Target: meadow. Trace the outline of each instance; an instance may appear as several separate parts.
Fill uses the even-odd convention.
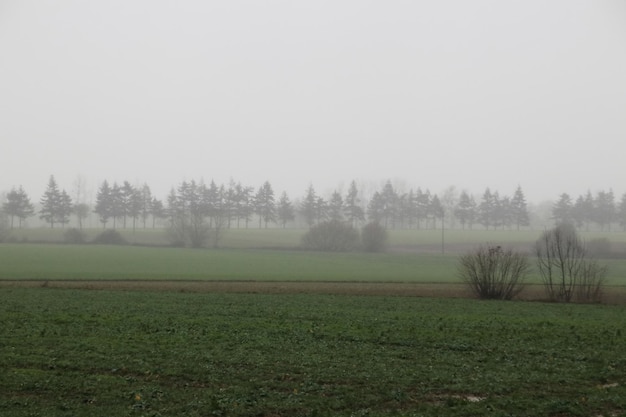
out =
[[[626,336],[623,306],[576,305],[398,297],[318,295],[233,294],[4,288],[0,293],[0,415],[11,417],[43,415],[50,416],[387,416],[618,416],[626,411]]]

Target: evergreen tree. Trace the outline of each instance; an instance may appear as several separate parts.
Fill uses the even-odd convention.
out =
[[[136,194],[136,190],[128,181],[124,181],[120,189],[120,211],[123,222],[123,228],[127,228],[127,217],[133,213],[131,213],[133,206],[137,201],[134,201]],[[139,213],[137,211],[137,218]]]
[[[429,209],[430,215],[433,221],[433,229],[437,228],[436,227],[436,220],[439,219],[443,222],[444,212],[444,208],[438,196],[436,194],[432,197]]]
[[[454,211],[454,214],[460,222],[464,230],[468,225],[470,230],[471,229],[476,217],[476,204],[474,198],[467,193],[466,191],[462,191],[460,196],[459,201]]]
[[[113,214],[112,199],[112,191],[107,180],[104,180],[97,192],[96,198],[96,202],[94,212],[99,215],[100,221],[103,225],[103,228],[105,228],[109,220]]]
[[[478,222],[484,226],[488,231],[491,226],[496,226],[495,215],[497,205],[497,193],[493,195],[491,191],[488,187],[483,194],[481,202],[478,207]]]
[[[304,218],[306,223],[310,227],[314,225],[316,220],[317,214],[317,208],[316,210],[317,202],[317,197],[313,185],[310,185],[307,189],[305,197],[301,202],[299,209],[300,212]]]
[[[322,222],[327,220],[328,216],[328,204],[322,197],[318,196],[315,205],[315,221],[318,223]]]
[[[397,211],[397,204],[398,196],[389,180],[385,184],[381,193],[382,205],[382,220],[384,228],[391,227],[395,227],[395,222]]]
[[[237,219],[237,228],[240,224],[240,220],[244,220],[246,229],[247,228],[254,212],[253,197],[254,188],[249,186],[241,186],[239,183],[238,194]]]
[[[147,216],[148,209],[146,206],[145,198],[142,190],[134,188],[128,202],[128,214],[132,220],[132,228],[134,233],[137,226],[137,222],[140,217],[143,217],[143,223],[145,229],[145,219]]]
[[[73,204],[72,203],[72,199],[68,193],[63,189],[60,194],[58,210],[57,214],[57,218],[58,222],[65,226],[69,221],[70,217],[74,210]]]
[[[140,213],[142,221],[142,225],[144,229],[147,227],[147,221],[148,217],[152,214],[152,205],[153,199],[150,187],[144,183],[140,193],[141,198],[140,207]]]
[[[404,228],[408,222],[409,226],[412,222],[410,220],[411,214],[410,199],[409,194],[405,193],[398,196],[396,200],[396,207],[394,219],[395,226],[400,228]]]
[[[603,232],[606,228],[609,232],[611,229],[611,224],[613,223],[615,216],[615,198],[612,190],[607,191],[609,192],[599,191],[596,195],[594,208],[595,214],[595,220]]]
[[[287,223],[295,219],[295,211],[293,206],[286,192],[283,192],[279,200],[276,212],[277,218],[284,229]]]
[[[411,229],[415,223],[414,206],[415,208],[415,193],[413,189],[410,189],[408,193],[403,196],[403,200],[401,204],[403,227]]]
[[[377,223],[386,228],[386,226],[384,223],[384,211],[385,203],[384,199],[382,195],[378,190],[373,195],[368,205],[367,210],[367,215],[371,223],[372,222]]]
[[[344,204],[342,196],[339,192],[335,191],[332,195],[330,200],[328,203],[328,219],[332,221],[343,221],[343,212]]]
[[[573,206],[570,195],[566,193],[562,193],[559,198],[557,202],[553,207],[552,212],[552,216],[556,224],[573,223]]]
[[[431,205],[431,194],[429,190],[427,190],[424,192],[418,187],[415,194],[415,199],[413,208],[414,214],[416,221],[417,229],[421,229],[421,222],[427,219],[429,215],[429,209]]]
[[[516,227],[518,231],[521,226],[529,226],[529,214],[525,197],[523,192],[521,186],[518,186],[510,202],[511,214],[512,220]]]
[[[577,228],[582,228],[585,223],[585,202],[584,198],[581,194],[576,200],[572,208],[572,218]]]
[[[498,193],[496,196],[496,223],[503,228],[510,228],[514,221],[513,216],[513,212],[512,208],[511,199],[507,196],[500,198]]]
[[[276,221],[276,213],[274,193],[270,183],[267,180],[259,189],[255,197],[255,202],[256,212],[259,217],[259,227],[261,227],[261,222],[262,220],[266,229],[268,224],[267,223]]]
[[[122,217],[124,213],[124,203],[123,199],[122,188],[115,181],[111,188],[110,197],[110,201],[111,217],[113,220],[113,229],[117,228],[117,219]]]
[[[157,199],[156,197],[153,197],[150,204],[150,211],[152,218],[152,226],[153,230],[156,226],[157,219],[162,219],[167,218],[167,213],[164,206],[162,201]]]
[[[61,201],[61,193],[55,180],[51,175],[45,192],[40,201],[41,206],[40,213],[40,218],[49,223],[51,228],[54,228],[54,223],[58,220]]]
[[[6,200],[3,204],[3,211],[10,217],[10,228],[14,229],[14,218],[18,217],[18,227],[22,228],[22,224],[25,219],[31,216],[35,213],[34,207],[21,185],[18,189],[13,188],[6,196]]]
[[[360,205],[360,200],[358,196],[358,191],[357,186],[355,181],[353,180],[350,185],[348,192],[345,199],[344,206],[344,213],[347,219],[353,227],[357,226],[359,222],[365,221],[364,209]]]
[[[571,215],[572,219],[576,226],[580,228],[585,227],[586,230],[589,230],[590,224],[594,221],[595,211],[594,204],[595,204],[593,196],[588,190],[584,197],[582,195],[578,197],[573,205]]]

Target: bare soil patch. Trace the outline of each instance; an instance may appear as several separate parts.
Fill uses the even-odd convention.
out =
[[[47,281],[43,280],[13,281],[0,281],[0,288],[19,287],[39,287],[64,289],[152,291],[198,292],[248,293],[271,294],[328,294],[378,296],[394,296],[444,298],[475,298],[466,285],[459,283],[386,283],[356,282],[296,282],[282,281],[278,282],[258,281],[181,281],[143,280],[139,281],[123,280],[105,280],[93,281],[87,280]],[[626,304],[626,287],[607,287],[602,303],[611,304]],[[518,295],[517,299],[528,301],[545,301],[545,295],[542,285],[527,285],[523,291]]]

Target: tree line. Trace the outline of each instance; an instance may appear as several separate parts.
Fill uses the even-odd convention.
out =
[[[345,194],[335,190],[327,199],[318,194],[312,184],[306,188],[303,197],[293,202],[285,191],[278,196],[268,180],[257,189],[231,180],[228,184],[206,183],[202,181],[184,181],[172,188],[164,201],[154,196],[148,185],[134,186],[128,181],[120,183],[104,180],[99,186],[93,205],[73,200],[65,189],[61,189],[52,175],[36,209],[23,187],[12,188],[6,195],[2,204],[2,211],[10,228],[22,227],[28,218],[37,215],[51,227],[58,225],[65,227],[73,215],[80,229],[91,213],[95,214],[103,228],[146,228],[166,225],[175,230],[196,227],[200,218],[217,234],[221,229],[248,227],[266,228],[270,225],[284,227],[297,221],[310,227],[325,221],[340,221],[356,226],[369,222],[375,222],[389,229],[407,229],[436,228],[445,221],[458,223],[463,230],[479,226],[485,229],[518,229],[529,226],[531,215],[522,188],[518,186],[510,197],[488,188],[477,198],[467,192],[436,194],[418,187],[399,193],[389,180],[366,201],[362,196],[355,180],[351,182]],[[588,192],[574,200],[566,193],[561,194],[551,210],[552,218],[556,224],[571,223],[579,227],[590,228],[594,224],[602,230],[611,230],[611,226],[617,224],[626,231],[626,192],[618,203],[613,193],[602,190],[594,194]]]

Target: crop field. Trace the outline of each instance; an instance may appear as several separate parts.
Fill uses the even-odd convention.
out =
[[[449,233],[443,255],[438,231],[397,231],[390,235],[390,251],[382,254],[309,252],[298,249],[302,231],[252,230],[227,232],[223,249],[189,249],[164,247],[159,231],[138,232],[126,246],[59,244],[59,231],[40,230],[17,243],[0,244],[0,415],[5,416],[332,416],[617,416],[626,414],[626,257],[613,255],[599,260],[610,267],[605,305],[572,305],[535,302],[484,302],[473,300],[467,288],[459,283],[456,268],[459,254],[480,242],[528,248],[537,237],[531,232],[516,234],[495,232]],[[520,299],[540,301],[544,297],[535,271]],[[609,236],[620,251],[623,233]]]
[[[361,416],[403,415],[408,416],[618,416],[626,412],[626,335],[624,306],[573,305],[514,302],[484,302],[462,299],[321,295],[232,294],[3,288],[0,297],[0,416],[45,416],[311,416],[316,415]]]

